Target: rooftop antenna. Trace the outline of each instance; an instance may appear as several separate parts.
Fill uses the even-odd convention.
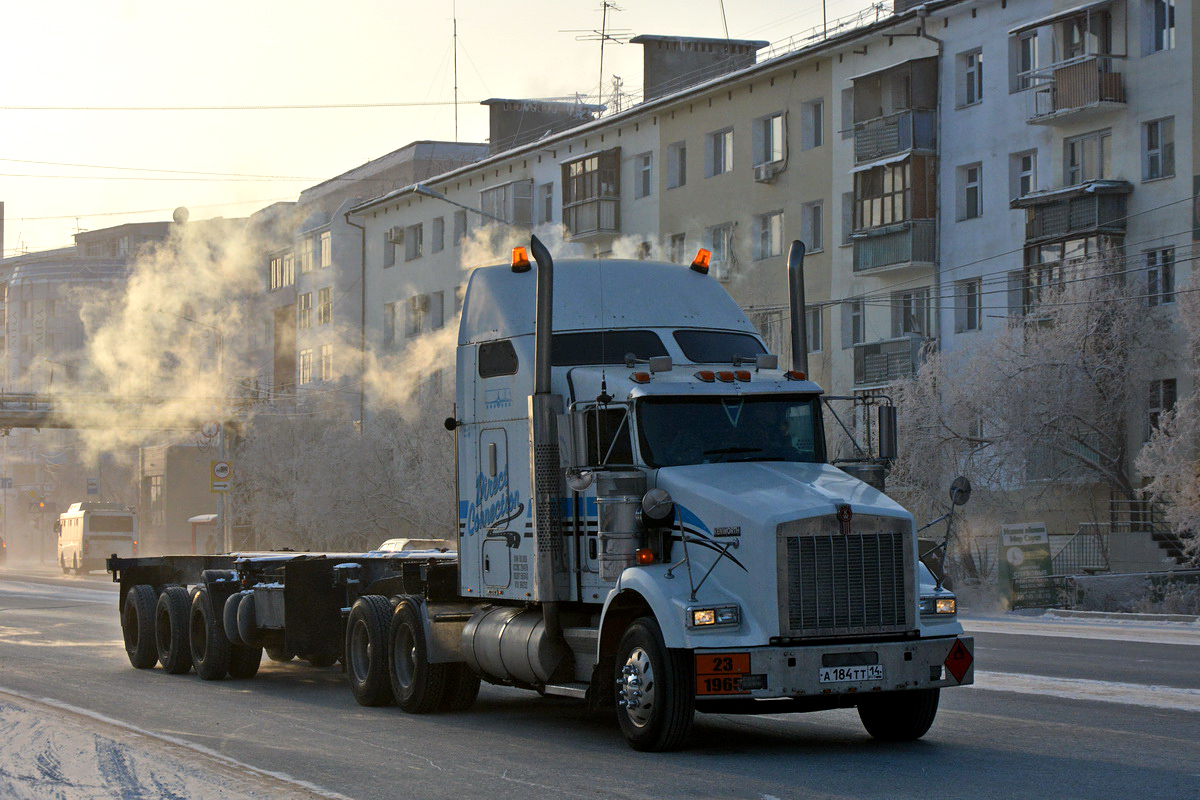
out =
[[[598,92],[598,103],[603,104],[604,84],[604,48],[605,42],[610,41],[623,45],[632,35],[632,29],[609,29],[607,25],[608,10],[617,11],[625,10],[609,0],[602,0],[602,24],[599,30],[592,29],[584,30],[566,30],[561,32],[571,32],[579,34],[575,37],[576,41],[600,41],[600,54]]]
[[[458,83],[457,60],[457,30],[456,1],[452,6],[453,34],[452,38],[453,60],[454,84],[454,134],[455,142],[459,142],[458,133]]]

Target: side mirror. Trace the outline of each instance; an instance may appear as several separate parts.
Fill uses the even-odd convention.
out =
[[[889,405],[880,405],[878,409],[878,458],[885,460],[895,460],[898,454],[897,429],[897,410],[895,406]]]
[[[970,482],[965,476],[959,476],[952,481],[949,492],[951,501],[953,505],[960,506],[964,505],[968,502],[972,490]]]
[[[444,421],[444,426],[447,431],[453,431],[459,426],[460,422],[453,417],[447,417]]]

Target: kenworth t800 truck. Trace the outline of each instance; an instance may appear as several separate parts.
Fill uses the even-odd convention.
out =
[[[412,713],[467,709],[484,681],[584,699],[614,709],[624,738],[637,750],[672,750],[685,744],[695,712],[778,713],[856,707],[869,734],[904,741],[923,736],[935,719],[940,689],[973,682],[973,641],[957,623],[955,597],[920,564],[913,517],[880,491],[827,462],[821,388],[798,369],[782,369],[739,306],[708,273],[703,252],[691,266],[616,260],[554,261],[535,237],[532,260],[516,251],[512,265],[476,269],[467,286],[458,340],[456,416],[446,421],[455,438],[459,515],[457,552],[268,553],[111,559],[108,566],[119,583],[126,649],[134,666],[183,673],[193,666],[203,679],[254,675],[264,647],[272,658],[305,657],[321,665],[341,658],[353,695],[364,706],[393,703]],[[792,326],[803,323],[802,245],[795,243],[792,261]],[[794,326],[793,352],[806,351]]]

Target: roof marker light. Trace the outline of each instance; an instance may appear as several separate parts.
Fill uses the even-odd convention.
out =
[[[718,371],[716,374],[716,378],[722,382],[731,383],[735,381],[735,374],[731,371]]]
[[[512,251],[511,269],[515,273],[521,273],[529,271],[531,267],[527,248],[523,246],[515,246]]]
[[[701,370],[694,373],[695,377],[700,381],[710,383],[715,381],[715,373],[710,370]]]
[[[646,384],[651,382],[651,375],[647,372],[633,372],[630,377],[633,382],[641,384]]]
[[[704,275],[708,275],[712,255],[711,251],[701,247],[690,266],[692,270]]]
[[[738,370],[734,373],[737,380],[742,381],[750,381],[752,376],[750,371],[746,370]]]
[[[789,380],[793,380],[800,381],[807,380],[807,376],[805,372],[794,370],[792,370],[785,373],[785,377]]]

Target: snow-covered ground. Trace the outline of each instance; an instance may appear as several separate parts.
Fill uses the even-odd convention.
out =
[[[278,775],[272,775],[179,740],[146,734],[125,725],[58,704],[0,690],[0,795],[6,800],[221,800],[326,800],[343,796]]]

